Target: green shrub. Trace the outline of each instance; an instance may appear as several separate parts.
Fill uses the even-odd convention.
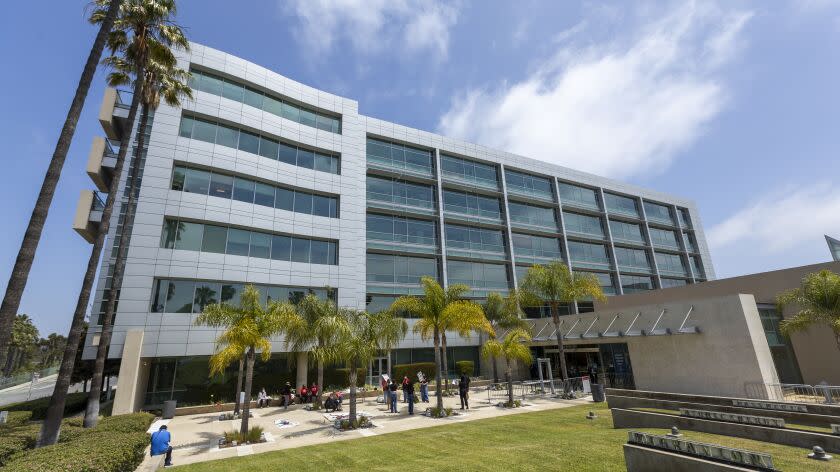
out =
[[[149,413],[142,412],[138,413],[134,413],[107,417],[101,418],[95,430],[101,431],[127,433],[134,432],[143,432],[147,431],[149,427],[154,420],[154,416]]]
[[[135,470],[144,458],[144,451],[149,441],[149,436],[145,433],[98,432],[94,430],[80,436],[76,440],[22,452],[13,456],[4,466],[9,470],[28,470],[42,472],[64,472],[69,471],[88,472],[119,472]]]
[[[455,370],[456,374],[461,375],[474,376],[474,361],[456,361],[455,364]]]
[[[46,417],[46,413],[50,402],[50,396],[38,399],[9,405],[0,407],[0,410],[17,411],[32,411],[32,420],[42,420]],[[69,416],[75,414],[84,410],[87,402],[87,393],[78,392],[67,395],[64,412],[64,416]]]
[[[324,379],[324,384],[328,386],[349,387],[349,368],[336,368],[334,371],[334,375],[328,379],[326,370],[325,372]],[[364,385],[367,374],[367,368],[357,368],[357,387]]]
[[[40,429],[40,425],[35,424],[20,426],[8,426],[0,429],[0,466],[4,465],[12,455],[35,447]]]
[[[237,441],[238,444],[251,443],[259,443],[263,432],[263,428],[259,426],[252,426],[246,435],[242,435],[239,430],[228,431],[223,433],[223,437],[227,443],[231,443],[233,441]]]
[[[26,424],[30,421],[32,416],[32,412],[28,411],[9,411],[7,421],[4,425],[0,425],[0,428],[7,427],[12,427],[21,426]]]
[[[416,383],[418,382],[417,373],[422,371],[428,380],[434,380],[437,371],[434,362],[420,362],[422,363],[400,364],[394,365],[391,370],[394,380],[398,382],[402,381],[403,377],[407,376]]]

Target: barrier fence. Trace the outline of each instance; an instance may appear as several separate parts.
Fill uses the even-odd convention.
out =
[[[22,384],[27,383],[33,380],[33,372],[27,372],[19,374],[8,377],[0,377],[0,389],[3,389]],[[54,366],[38,371],[38,378],[42,378],[57,373],[59,366]]]
[[[745,390],[748,398],[783,402],[832,404],[840,404],[840,386],[822,385],[794,384],[774,383],[745,383]]]
[[[559,379],[538,381],[538,380],[513,382],[512,386],[513,392],[513,399],[523,401],[530,397],[545,396],[549,397],[551,396],[558,397],[573,394],[579,396],[584,394],[584,377],[577,377],[564,380]],[[494,404],[508,401],[508,382],[501,382],[499,383],[492,383],[486,387],[488,398],[488,403]]]

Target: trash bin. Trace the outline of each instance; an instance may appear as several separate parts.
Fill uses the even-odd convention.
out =
[[[591,384],[592,392],[592,398],[594,402],[605,402],[605,393],[603,384]]]
[[[175,413],[177,402],[176,400],[170,400],[164,402],[162,414],[162,419],[172,419],[175,415]]]

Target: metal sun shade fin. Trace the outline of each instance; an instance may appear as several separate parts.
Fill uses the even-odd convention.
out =
[[[595,316],[592,322],[589,326],[583,334],[582,332],[581,338],[587,339],[590,338],[595,338],[600,337],[598,333],[593,334],[589,334],[590,331],[598,320],[600,318],[597,316]]]
[[[667,328],[661,329],[657,329],[663,317],[667,310],[667,309],[663,308],[659,315],[657,319],[649,331],[642,331],[643,335],[647,336],[666,335],[671,334],[671,330]]]
[[[631,322],[628,326],[624,333],[625,336],[640,336],[644,333],[640,330],[632,330],[636,322],[641,315],[641,312],[638,312]]]
[[[677,334],[698,334],[700,331],[699,327],[695,326],[685,326],[688,320],[693,311],[694,307],[693,304],[687,312],[681,324],[676,333]]]
[[[610,329],[619,317],[620,319],[621,313],[617,313],[612,320],[603,332],[599,333],[599,337],[620,337],[624,334],[620,331],[611,332]]]
[[[579,323],[582,320],[579,317],[563,337],[565,339],[580,339],[581,337],[580,335],[576,335],[572,336],[570,334]]]

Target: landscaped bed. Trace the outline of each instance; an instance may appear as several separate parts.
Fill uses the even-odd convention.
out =
[[[375,470],[386,464],[396,464],[403,470],[483,470],[487,471],[504,470],[625,471],[622,445],[627,441],[627,429],[613,430],[610,413],[605,404],[588,404],[582,406],[511,415],[496,418],[445,424],[439,426],[332,443],[200,463],[179,467],[185,471],[223,471],[243,469],[256,470],[304,469],[316,463],[324,470]],[[771,454],[776,465],[780,470],[840,471],[840,461],[818,462],[806,458],[807,450],[744,439],[684,431],[684,438]],[[658,429],[640,429],[645,432],[664,434],[668,431]],[[599,417],[591,421],[585,418],[590,410]],[[411,447],[400,447],[401,443]]]

